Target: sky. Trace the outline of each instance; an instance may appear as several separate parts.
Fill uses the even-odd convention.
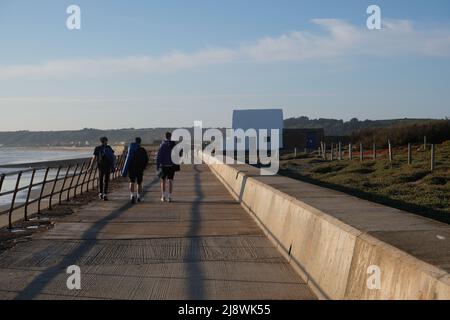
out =
[[[339,0],[129,0],[70,0],[0,0],[0,131],[31,130],[62,130],[88,128],[136,128],[192,126],[196,119],[211,127],[231,126],[232,110],[254,108],[283,108],[284,117],[305,116],[312,118],[362,119],[415,118],[444,118],[450,116],[450,1],[446,0]],[[382,30],[369,30],[366,25],[368,5],[377,4],[381,10]],[[81,30],[69,30],[66,25],[69,5],[78,5],[81,10]]]

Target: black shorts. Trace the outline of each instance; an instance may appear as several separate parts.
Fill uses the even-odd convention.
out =
[[[169,180],[173,180],[174,179],[175,171],[175,166],[162,166],[160,171],[159,173],[159,177],[164,180],[169,179]]]
[[[138,171],[130,170],[129,173],[129,179],[130,183],[136,183],[137,181],[137,184],[141,185],[143,181],[143,171]]]

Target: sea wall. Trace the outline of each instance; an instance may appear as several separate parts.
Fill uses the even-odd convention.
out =
[[[246,165],[227,165],[212,161],[204,155],[205,162],[209,164],[210,169],[255,220],[301,276],[306,280],[314,292],[323,299],[450,299],[450,276],[445,270],[424,261],[385,242],[380,240],[366,232],[336,218],[262,181],[258,177],[259,169]],[[293,186],[293,180],[285,177],[276,177],[278,185],[288,184]],[[441,224],[442,229],[444,233],[448,231],[448,225]],[[379,275],[380,282],[375,281]]]

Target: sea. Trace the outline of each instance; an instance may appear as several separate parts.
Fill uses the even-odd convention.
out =
[[[18,148],[0,147],[0,174],[16,172],[21,169],[20,164],[59,160],[63,160],[89,157],[93,154],[93,150],[82,148],[73,149],[69,148],[65,149],[61,148]],[[1,192],[9,191],[14,188],[18,176],[13,174],[11,175],[7,175],[3,183],[2,190],[0,190],[0,212],[11,200],[11,195],[7,195],[1,196]],[[22,176],[19,186],[23,186],[29,184],[31,174],[27,173]],[[35,178],[35,183],[43,179],[43,172],[37,171]],[[2,168],[2,165],[12,165],[10,164],[18,165],[18,168]],[[18,202],[24,199],[24,192],[18,195]],[[50,180],[56,173],[52,171],[48,173]]]
[[[65,149],[61,148],[18,148],[0,147],[0,166],[10,164],[14,164],[31,163],[45,161],[62,160],[87,157],[92,156],[93,150],[86,149],[68,148]]]

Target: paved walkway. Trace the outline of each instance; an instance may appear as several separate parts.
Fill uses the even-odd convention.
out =
[[[94,201],[58,222],[52,230],[34,235],[32,241],[21,243],[0,255],[0,299],[215,299],[315,299],[305,283],[282,257],[251,218],[231,196],[205,165],[183,167],[183,171],[176,178],[176,197],[174,203],[161,203],[158,182],[154,178],[152,169],[147,173],[145,190],[145,202],[132,206],[129,201],[126,181],[122,182],[108,202]],[[71,265],[78,265],[81,269],[81,290],[68,291],[66,268]]]

